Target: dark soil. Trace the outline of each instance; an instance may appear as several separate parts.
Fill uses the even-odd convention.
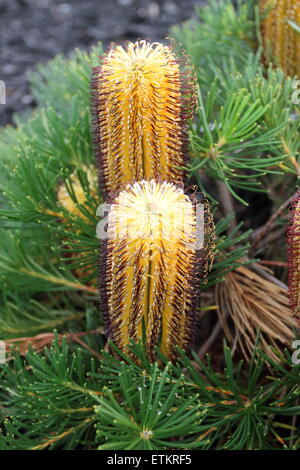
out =
[[[6,105],[0,105],[0,126],[10,123],[14,112],[27,109],[35,105],[26,78],[27,72],[40,63],[44,63],[59,53],[67,54],[76,47],[87,48],[100,40],[106,48],[111,41],[122,41],[126,39],[134,40],[139,37],[145,37],[154,40],[162,40],[168,33],[171,26],[187,19],[193,15],[195,6],[204,2],[200,0],[160,0],[156,1],[142,0],[74,0],[70,1],[52,0],[0,0],[0,42],[1,46],[0,61],[0,80],[5,81],[7,94],[6,99]]]

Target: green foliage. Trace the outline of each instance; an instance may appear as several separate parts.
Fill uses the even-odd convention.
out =
[[[235,9],[231,0],[210,0],[206,6],[196,8],[198,19],[188,21],[181,26],[177,26],[172,29],[172,36],[183,45],[190,55],[198,73],[200,82],[202,85],[209,82],[213,75],[207,71],[207,64],[213,62],[218,63],[224,58],[228,58],[233,57],[241,67],[247,59],[248,54],[252,51],[253,45],[256,41],[256,25],[254,9],[254,1],[244,2],[239,0]]]
[[[46,292],[40,299],[35,299],[32,294],[27,292],[14,293],[3,291],[0,309],[0,337],[7,340],[20,337],[33,336],[42,332],[47,332],[51,331],[55,328],[61,331],[75,331],[79,328],[90,330],[96,329],[101,323],[99,320],[99,308],[83,296],[78,292],[63,292],[56,296],[51,295],[51,291],[47,296]]]
[[[132,376],[128,371],[128,365],[122,362],[120,366],[119,377],[120,392],[124,401],[120,403],[119,394],[115,395],[106,386],[103,390],[103,396],[100,400],[100,405],[95,408],[99,419],[98,428],[98,437],[105,442],[99,449],[142,449],[147,450],[173,448],[179,447],[189,449],[202,446],[195,438],[201,429],[201,419],[205,412],[198,400],[198,394],[193,394],[189,397],[183,396],[182,386],[179,381],[174,384],[170,379],[170,371],[171,365],[167,365],[161,372],[156,363],[149,374],[143,373],[132,382]],[[181,440],[177,443],[168,439],[187,435],[194,437]]]
[[[95,234],[97,222],[96,209],[101,200],[100,195],[92,196],[83,166],[94,166],[91,138],[91,122],[89,105],[90,95],[90,69],[98,60],[98,55],[102,53],[102,46],[97,46],[88,54],[77,50],[65,66],[66,58],[56,57],[48,66],[39,68],[31,77],[33,92],[40,106],[30,116],[16,118],[17,128],[7,127],[0,134],[1,167],[0,186],[2,196],[0,208],[1,225],[0,230],[0,276],[3,295],[0,301],[0,329],[2,338],[31,334],[46,331],[76,323],[82,326],[82,318],[89,312],[98,310],[96,288],[85,284],[96,278],[98,243]],[[65,185],[81,217],[73,213],[58,202],[58,189],[61,184]],[[78,202],[74,193],[71,175],[75,168],[86,201],[84,205]],[[58,302],[56,294],[47,298],[47,292],[58,292]],[[83,267],[85,272],[79,281],[78,273]]]
[[[287,164],[292,172],[290,157],[298,155],[299,144],[295,137],[295,131],[299,126],[299,117],[294,121],[289,120],[294,106],[286,106],[285,103],[292,103],[292,80],[286,80],[281,71],[274,71],[270,68],[267,77],[264,76],[263,68],[254,61],[244,71],[243,75],[234,68],[229,76],[226,63],[223,71],[215,69],[215,79],[204,97],[199,88],[199,118],[197,124],[191,129],[190,136],[193,159],[189,169],[191,175],[203,171],[213,178],[224,182],[229,191],[241,202],[247,204],[232,188],[238,188],[250,191],[262,191],[257,187],[261,184],[260,177],[266,174],[280,174]]]
[[[26,362],[31,367],[26,367],[23,360],[20,356],[15,359],[11,365],[5,367],[5,377],[1,383],[1,400],[9,416],[8,420],[10,424],[6,426],[7,433],[15,436],[13,448],[22,449],[29,449],[61,446],[65,449],[73,449],[80,443],[89,442],[93,421],[90,416],[98,393],[98,386],[93,379],[87,379],[87,371],[93,371],[95,366],[93,359],[84,357],[83,350],[79,349],[74,353],[70,352],[65,340],[60,348],[57,339],[52,349],[45,350],[45,354],[41,355],[31,350],[27,355]]]
[[[38,106],[35,111],[15,117],[16,127],[9,126],[0,131],[0,218],[0,339],[20,346],[21,355],[11,349],[8,363],[0,366],[0,449],[225,449],[299,449],[300,379],[298,366],[292,364],[288,352],[280,363],[274,363],[257,349],[249,367],[238,361],[225,345],[223,358],[218,354],[202,361],[181,351],[177,364],[171,364],[159,354],[156,362],[149,363],[142,346],[131,344],[131,357],[125,356],[112,345],[113,354],[101,350],[105,345],[96,285],[98,249],[96,209],[102,200],[100,191],[93,192],[85,169],[95,166],[91,138],[90,83],[91,66],[98,64],[102,48],[99,44],[88,53],[76,50],[70,59],[59,56],[32,74],[30,80]],[[273,196],[270,188],[289,177],[287,191],[292,191],[299,171],[299,105],[293,103],[294,82],[277,69],[264,69],[257,46],[259,42],[256,9],[253,1],[239,1],[236,9],[230,0],[210,0],[207,6],[196,9],[199,18],[173,29],[172,35],[184,46],[194,65],[198,83],[199,108],[197,118],[190,128],[190,151],[192,159],[187,169],[191,180],[215,203],[216,235],[215,262],[205,287],[207,296],[212,293],[212,287],[240,265],[249,263],[250,231],[244,229],[241,203],[245,204],[245,192],[261,191]],[[224,183],[238,207],[238,223],[229,230],[235,214],[220,217],[216,180]],[[63,205],[57,195],[62,184],[76,212]],[[74,171],[85,201],[79,200],[73,180]],[[57,330],[53,346],[49,347],[53,329]],[[27,349],[30,340],[37,349]],[[44,350],[40,345],[41,339],[47,346]]]
[[[299,398],[300,394],[299,368],[291,366],[288,356],[284,365],[276,366],[274,374],[269,381],[265,381],[265,365],[268,359],[255,352],[248,370],[240,363],[235,365],[228,347],[224,348],[225,365],[224,373],[217,372],[209,359],[202,361],[194,354],[194,363],[181,351],[181,360],[176,364],[168,363],[164,357],[160,357],[160,365],[148,361],[142,346],[133,344],[129,348],[139,360],[139,365],[112,346],[119,357],[103,352],[103,361],[93,358],[91,352],[83,348],[74,349],[63,340],[61,346],[57,336],[54,345],[40,354],[30,350],[24,359],[18,355],[12,363],[2,366],[1,374],[0,402],[3,409],[4,437],[0,437],[1,446],[20,449],[77,449],[82,447],[92,449],[166,449],[170,448],[195,449],[273,449],[283,445],[283,436],[287,444],[293,440],[293,448],[298,447],[297,430],[294,425],[282,422],[282,416],[289,419],[300,414]]]
[[[267,174],[279,174],[283,172],[298,174],[299,138],[299,106],[293,103],[294,80],[286,78],[280,69],[274,70],[270,67],[267,73],[261,62],[261,50],[253,54],[256,28],[255,9],[252,2],[238,2],[238,8],[234,8],[231,1],[220,1],[211,0],[197,11],[201,21],[193,21],[182,27],[177,27],[172,31],[175,37],[188,51],[194,64],[199,84],[198,93],[199,97],[198,120],[192,127],[190,133],[191,152],[193,159],[188,170],[201,186],[201,173],[218,180],[223,181],[233,196],[242,203],[247,204],[239,194],[239,190],[256,191],[267,191],[262,185],[261,177]]]
[[[233,271],[237,268],[242,265],[248,264],[256,260],[247,259],[248,250],[250,246],[250,244],[248,240],[252,232],[251,230],[245,231],[244,233],[240,233],[243,224],[241,223],[231,230],[229,234],[227,233],[231,220],[232,222],[233,215],[229,215],[229,216],[219,221],[216,226],[215,230],[216,236],[215,259],[212,271],[208,275],[208,281],[205,287],[208,288],[222,280],[227,273]]]

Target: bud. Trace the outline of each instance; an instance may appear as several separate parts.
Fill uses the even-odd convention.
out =
[[[87,210],[89,209],[87,202],[87,193],[80,179],[77,171],[74,171],[69,178],[69,183],[64,182],[59,188],[57,193],[58,201],[71,215],[76,216],[88,221],[87,217],[83,213],[79,206],[81,205],[86,206]],[[91,165],[90,167],[84,166],[80,170],[85,173],[87,184],[88,182],[90,196],[95,197],[97,196],[97,178],[95,169]]]
[[[68,212],[69,218],[66,213],[59,214],[64,222],[71,219],[73,224],[74,217],[78,217],[87,224],[93,224],[87,213],[88,211],[93,217],[94,209],[89,202],[89,198],[96,201],[98,198],[97,177],[95,168],[91,166],[87,166],[83,165],[79,171],[75,171],[69,176],[68,180],[60,185],[57,195],[58,201],[63,208]],[[80,245],[80,243],[76,237],[72,237],[69,241],[65,239],[64,252],[64,256],[65,260],[73,269],[74,274],[77,278],[82,279],[89,285],[96,285],[95,268],[90,259],[91,253],[85,246],[85,252]],[[51,215],[52,211],[46,211]],[[88,282],[85,278],[91,278]],[[78,234],[81,229],[77,229]]]
[[[106,196],[122,189],[127,185],[142,180],[182,181],[184,174],[183,166],[187,163],[187,145],[188,119],[192,117],[195,105],[194,77],[187,60],[177,60],[173,51],[169,46],[141,40],[134,43],[127,43],[126,47],[116,46],[111,48],[100,66],[93,69],[92,90],[93,88],[94,142],[100,173],[101,185]]]
[[[154,348],[161,340],[161,351],[172,360],[176,355],[176,347],[186,348],[191,345],[195,323],[195,317],[201,282],[205,282],[206,275],[211,266],[214,238],[214,228],[207,201],[198,201],[196,195],[187,196],[183,189],[172,183],[143,180],[127,186],[114,200],[108,217],[108,237],[103,243],[100,274],[100,290],[106,328],[109,337],[121,350],[126,351],[130,339],[138,343],[145,335],[146,349],[149,357],[153,359]],[[196,210],[201,203],[204,207],[202,223],[204,234],[202,247],[198,249],[197,243]]]

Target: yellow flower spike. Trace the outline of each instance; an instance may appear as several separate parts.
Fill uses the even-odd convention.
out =
[[[194,76],[186,58],[178,61],[170,47],[159,43],[151,43],[145,40],[140,40],[134,43],[129,43],[124,47],[119,45],[111,48],[101,65],[93,69],[92,89],[93,88],[94,141],[100,172],[100,178],[105,196],[120,190],[127,185],[143,179],[148,180],[152,178],[167,181],[182,181],[185,171],[179,168],[187,163],[187,146],[188,119],[192,117],[196,101]]]
[[[261,31],[263,39],[265,51],[265,58],[267,62],[272,61],[277,65],[281,67],[287,76],[291,76],[298,75],[300,78],[300,33],[295,30],[289,23],[289,21],[300,25],[300,4],[299,0],[260,0],[260,6],[262,19],[261,26]]]
[[[202,207],[195,195],[188,196],[181,187],[172,183],[143,180],[127,186],[115,199],[111,207],[108,218],[108,236],[103,245],[100,274],[100,289],[106,327],[109,338],[122,350],[126,351],[130,339],[136,342],[142,339],[144,331],[148,356],[152,359],[154,348],[161,340],[161,351],[172,360],[176,355],[176,345],[186,349],[191,343],[194,329],[194,320],[201,281],[205,283],[205,278],[211,265],[214,236],[214,228],[207,201],[202,201]],[[204,232],[203,243],[201,237],[203,227]]]
[[[77,216],[87,221],[89,220],[79,207],[79,205],[86,205],[88,211],[87,200],[87,196],[85,191],[79,179],[77,171],[74,171],[69,178],[71,185],[73,194],[75,197],[74,199],[70,193],[70,192],[66,183],[61,184],[59,188],[57,193],[58,201],[62,207],[64,207],[68,212],[74,216]],[[90,195],[96,198],[97,192],[97,177],[95,168],[91,166],[90,167],[83,165],[85,166],[80,167],[85,174],[90,188]]]

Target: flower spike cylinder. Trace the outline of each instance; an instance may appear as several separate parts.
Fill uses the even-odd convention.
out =
[[[155,346],[160,342],[161,351],[172,360],[176,355],[176,346],[183,348],[190,346],[195,326],[194,321],[201,281],[204,282],[211,265],[214,237],[214,228],[207,201],[198,201],[195,195],[187,196],[182,188],[172,183],[143,180],[127,186],[114,200],[108,216],[108,230],[102,253],[100,275],[100,289],[106,327],[109,338],[122,350],[126,351],[130,339],[138,343],[144,336],[148,355],[152,360]]]
[[[111,48],[99,67],[93,69],[92,89],[94,125],[94,142],[100,173],[101,184],[105,196],[110,195],[137,181],[156,179],[166,181],[182,181],[184,174],[183,166],[187,163],[187,142],[188,120],[193,115],[195,104],[194,78],[191,67],[186,59],[177,60],[173,51],[169,46],[141,40],[134,43],[127,43],[126,48],[119,45]]]
[[[300,318],[300,191],[292,201],[291,208],[291,220],[288,232],[288,279],[289,289],[290,305],[296,317]]]
[[[300,78],[300,36],[299,32],[295,30],[289,21],[294,23],[300,25],[300,4],[299,0],[260,0],[261,13],[262,19],[261,26],[261,30],[265,51],[265,59],[269,59],[273,60],[275,64],[281,67],[287,76],[291,76],[298,75]]]

